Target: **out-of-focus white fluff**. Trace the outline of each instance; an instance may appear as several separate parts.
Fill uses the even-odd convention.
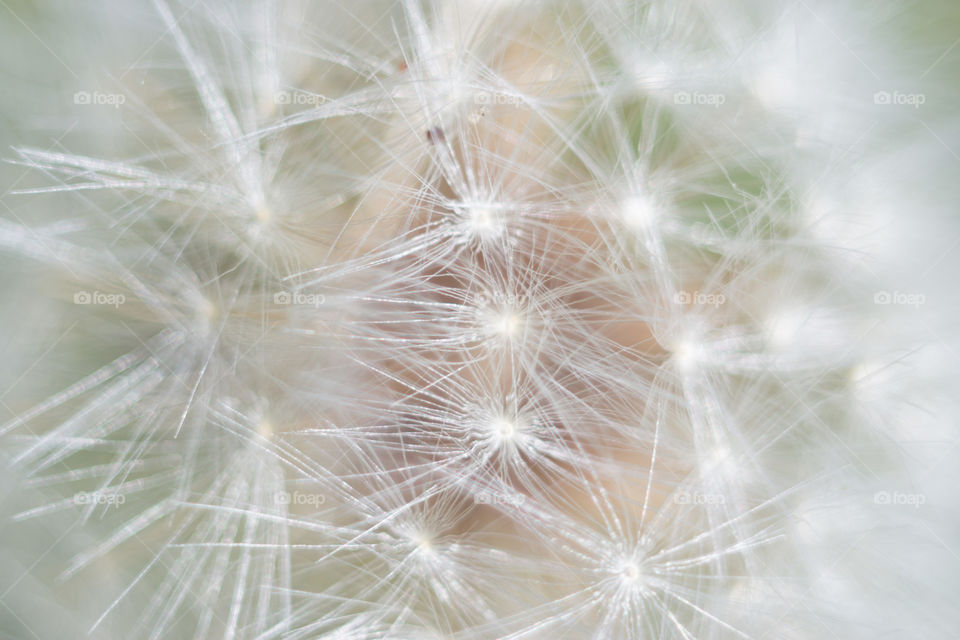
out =
[[[958,263],[956,89],[958,12],[944,3],[721,2],[610,0],[590,2],[357,2],[162,0],[77,7],[44,0],[6,5],[8,42],[34,53],[5,64],[23,101],[0,100],[9,129],[0,240],[11,275],[6,294],[3,446],[6,498],[0,624],[13,637],[178,638],[947,638],[957,620],[956,398],[957,298],[950,276]]]

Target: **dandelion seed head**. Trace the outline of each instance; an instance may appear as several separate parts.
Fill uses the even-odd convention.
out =
[[[630,65],[630,76],[639,89],[646,91],[667,89],[674,81],[675,75],[667,61],[644,59],[635,57],[631,58],[638,61]]]
[[[529,421],[522,411],[512,410],[509,403],[495,403],[482,408],[475,409],[473,415],[467,419],[471,424],[472,437],[484,447],[488,454],[499,451],[514,451],[517,447],[522,446],[529,427]]]
[[[771,351],[781,351],[787,348],[794,342],[801,327],[807,316],[802,309],[791,307],[772,309],[765,317],[763,326],[766,345]]]
[[[265,419],[260,419],[257,429],[257,432],[260,437],[265,440],[269,440],[273,437],[274,433],[274,429],[273,425],[269,420]]]
[[[220,304],[209,296],[201,296],[198,302],[197,317],[204,334],[211,332],[221,316],[221,308]]]
[[[898,81],[861,31],[838,29],[828,3],[792,11],[785,2],[492,2],[309,3],[149,0],[134,56],[108,47],[85,67],[114,66],[118,94],[79,92],[74,101],[79,119],[119,120],[104,102],[127,98],[108,158],[86,148],[82,129],[15,153],[32,173],[0,219],[0,248],[54,270],[49,289],[66,291],[65,333],[37,341],[39,360],[23,363],[4,402],[19,413],[0,427],[11,478],[51,495],[15,516],[18,524],[80,510],[91,535],[63,531],[63,547],[79,549],[64,580],[107,567],[131,582],[110,594],[93,627],[132,628],[143,637],[306,638],[709,638],[819,635],[845,615],[866,635],[884,624],[821,601],[820,576],[846,588],[831,590],[838,602],[857,604],[848,587],[878,575],[887,551],[864,562],[857,544],[884,536],[886,518],[910,518],[890,468],[926,435],[895,402],[907,392],[883,370],[917,336],[949,336],[942,326],[883,327],[886,314],[919,310],[861,295],[871,241],[889,241],[888,252],[911,250],[891,222],[919,220],[927,206],[888,177],[928,159],[923,149],[948,141],[932,91],[925,105],[863,104],[851,67],[906,100],[909,83]],[[906,113],[925,126],[895,131],[920,151],[904,156],[877,142]],[[935,77],[955,61],[949,41],[919,66]],[[124,505],[77,505],[77,490],[130,498]],[[47,390],[39,373],[49,368],[83,374]],[[876,130],[838,131],[866,112],[876,116]],[[104,26],[127,32],[130,18],[100,13]],[[890,505],[873,502],[874,482],[889,490]],[[951,260],[949,245],[922,258]],[[743,595],[751,585],[764,585],[760,600]],[[824,479],[843,500],[824,500]]]
[[[633,194],[624,198],[620,204],[620,217],[624,224],[636,231],[641,231],[653,227],[658,221],[660,217],[660,211],[658,205],[650,195],[642,194]]]
[[[274,215],[270,208],[263,206],[255,210],[254,215],[254,220],[249,223],[246,228],[246,232],[247,236],[251,241],[258,242],[265,239],[270,230],[273,220]]]
[[[702,456],[701,475],[704,480],[718,486],[722,486],[724,482],[736,481],[741,482],[747,479],[747,470],[740,465],[730,448],[722,444],[719,444],[708,448]]]
[[[768,108],[780,108],[794,104],[797,96],[798,87],[796,79],[792,78],[786,70],[785,66],[772,62],[761,67],[756,73],[752,83],[752,90],[759,100]]]
[[[509,417],[503,416],[494,420],[491,426],[491,432],[493,440],[498,443],[514,441],[523,430],[523,424],[517,422]]]
[[[850,383],[856,389],[863,389],[875,383],[877,376],[886,368],[883,363],[872,360],[865,360],[856,364],[848,369],[847,378]]]
[[[255,218],[257,222],[261,225],[267,225],[271,221],[273,217],[273,213],[269,207],[265,205],[261,205],[255,209]]]
[[[516,338],[523,328],[525,322],[522,313],[508,306],[502,308],[487,310],[484,315],[484,325],[488,334],[508,340]]]
[[[489,233],[491,229],[494,229],[497,221],[493,210],[488,207],[479,205],[468,208],[468,224],[471,230],[478,234],[484,234]]]
[[[704,361],[706,354],[705,346],[699,340],[696,334],[689,333],[679,338],[672,343],[670,347],[673,362],[679,371],[683,373],[689,373],[695,371]]]
[[[425,555],[431,555],[436,552],[435,545],[435,536],[427,530],[422,529],[414,532],[411,537],[411,541],[415,548],[417,553]]]
[[[488,242],[501,237],[506,228],[503,209],[500,205],[489,203],[475,202],[477,203],[466,203],[458,207],[462,227],[465,235],[483,242]]]
[[[646,584],[646,578],[642,566],[636,559],[630,558],[622,561],[617,570],[616,574],[618,575],[622,586],[628,589],[634,589],[645,590]]]
[[[603,570],[601,574],[602,589],[607,592],[613,597],[627,597],[627,602],[635,601],[634,598],[641,598],[652,593],[651,588],[651,573],[652,567],[647,561],[647,552],[643,546],[635,546],[607,540],[601,545],[607,548],[607,552],[601,552],[597,558],[603,563]]]

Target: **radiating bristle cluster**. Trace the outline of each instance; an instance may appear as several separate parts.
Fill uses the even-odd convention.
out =
[[[896,128],[912,104],[894,91],[890,108],[864,88],[900,72],[869,40],[888,15],[857,24],[865,2],[842,10],[826,3],[600,0],[596,2],[356,2],[151,0],[97,15],[108,37],[82,54],[108,60],[109,90],[79,86],[73,100],[80,126],[110,121],[116,139],[16,146],[16,211],[0,220],[0,248],[31,261],[36,284],[64,320],[36,350],[53,350],[68,365],[5,406],[4,451],[21,494],[11,531],[65,522],[71,550],[51,580],[51,602],[103,575],[104,589],[73,609],[77,631],[98,638],[699,638],[876,638],[894,618],[898,637],[935,637],[947,608],[913,618],[905,594],[924,577],[899,566],[874,538],[927,495],[901,484],[905,448],[899,411],[919,385],[888,372],[915,347],[900,334],[884,312],[914,310],[927,300],[918,292],[886,291],[866,232],[888,224],[882,213],[857,209],[846,190],[861,169],[888,180],[876,119]],[[131,29],[139,48],[108,36]],[[892,595],[874,587],[895,578]]]

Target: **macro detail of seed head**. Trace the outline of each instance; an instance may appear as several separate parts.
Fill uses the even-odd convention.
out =
[[[240,0],[1,1],[0,260],[3,270],[0,386],[0,548],[0,635],[10,638],[368,640],[591,638],[599,640],[950,638],[960,623],[957,393],[960,162],[959,11],[950,1],[658,0]]]

